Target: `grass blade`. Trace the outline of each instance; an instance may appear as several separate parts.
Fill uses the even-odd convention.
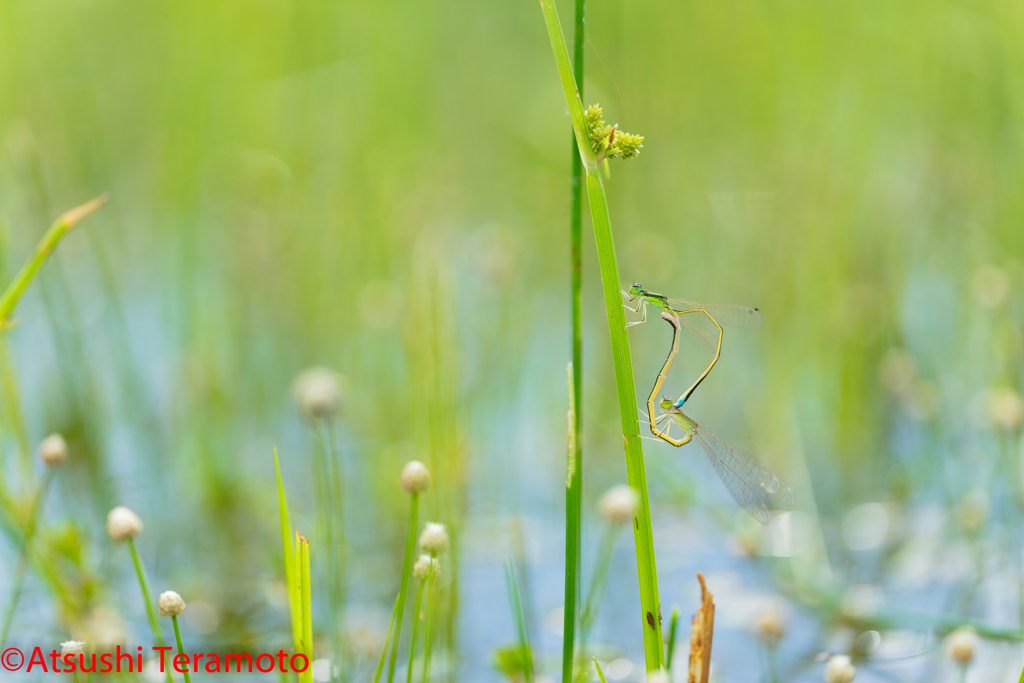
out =
[[[291,529],[285,491],[280,470],[278,453],[276,447],[273,452],[277,483],[283,555],[291,618],[293,641],[295,652],[300,652],[302,636],[301,625],[301,611],[296,582],[295,552],[292,541]]]
[[[515,623],[523,668],[523,675],[525,683],[533,683],[533,664],[527,625],[523,605],[520,587],[516,574],[513,561],[510,557],[506,562],[506,578],[510,603]]]
[[[620,301],[620,279],[607,202],[595,155],[589,143],[581,100],[575,84],[561,27],[553,0],[540,0],[584,168],[608,320],[629,485],[640,495],[634,518],[634,541],[637,560],[639,589],[641,600],[641,621],[644,637],[646,671],[659,670],[663,657],[663,648],[656,566],[647,482],[639,427],[635,385],[624,313]]]

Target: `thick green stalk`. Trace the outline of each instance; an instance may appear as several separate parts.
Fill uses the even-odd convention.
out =
[[[171,616],[174,632],[179,654],[185,655],[185,653],[178,623],[176,616]],[[190,683],[189,664],[186,664],[183,674],[185,683]]]
[[[610,220],[603,183],[598,173],[598,166],[587,136],[582,105],[569,62],[565,42],[553,0],[540,0],[543,11],[586,175],[587,187],[609,327],[629,485],[637,492],[639,499],[634,516],[634,541],[637,560],[646,669],[650,671],[660,669],[663,657],[663,645],[650,505],[639,426],[635,387],[624,314],[620,299],[620,279]]]
[[[134,544],[134,539],[128,538],[127,543],[135,567],[147,614],[154,637],[156,642],[159,647],[163,647],[165,643],[159,624],[157,617],[157,613],[153,603],[146,575]],[[169,666],[165,671],[168,683],[173,683]]]
[[[418,493],[411,493],[409,523],[403,565],[400,591],[398,601],[395,632],[392,644],[387,681],[393,683],[398,649],[409,582],[418,527]]]
[[[579,593],[580,544],[582,471],[578,447],[579,425],[577,402],[577,384],[574,380],[574,366],[571,362],[567,368],[567,380],[569,395],[568,428],[569,443],[568,448],[568,467],[566,495],[566,516],[565,559],[562,672],[562,683],[569,683],[573,680],[575,631],[577,619],[577,600]]]
[[[66,234],[82,219],[102,207],[107,201],[108,196],[104,195],[64,213],[53,223],[39,243],[34,254],[24,265],[0,297],[0,327],[4,324],[17,305],[25,291],[38,271],[46,261]]]
[[[414,611],[413,616],[414,620],[408,661],[407,666],[407,683],[412,683],[414,659],[420,619],[420,613],[424,591],[427,581],[421,580],[418,587],[416,599],[414,605]]]

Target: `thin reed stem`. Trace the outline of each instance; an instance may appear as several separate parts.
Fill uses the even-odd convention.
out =
[[[165,643],[159,623],[153,602],[144,568],[141,562],[134,544],[134,539],[128,538],[127,543],[137,575],[151,629],[158,647],[164,647]],[[173,683],[169,667],[165,671],[168,682]]]
[[[172,615],[171,618],[174,632],[179,654],[184,655],[186,654],[184,649],[179,627],[177,617]],[[185,683],[190,683],[189,664],[186,664],[183,673]]]
[[[420,617],[420,613],[424,591],[427,581],[424,580],[419,582],[416,599],[414,605],[413,620],[414,618],[409,656],[407,666],[407,683],[412,683],[414,658],[419,627]]]
[[[562,683],[568,683],[572,680],[575,659],[574,648],[578,607],[581,527],[582,509],[582,453],[580,436],[582,420],[582,325],[581,321],[582,257],[582,190],[583,168],[575,133],[572,137],[571,169],[571,219],[570,228],[571,250],[571,292],[572,360],[569,370],[571,431],[570,471],[566,494],[566,530],[562,673]],[[574,53],[574,72],[577,91],[583,93],[585,0],[575,0]]]
[[[668,639],[666,647],[665,668],[667,671],[671,671],[672,664],[680,615],[680,611],[678,607],[674,607],[671,615]]]
[[[395,623],[398,606],[398,597],[397,595],[389,621],[388,630],[382,648],[381,656],[374,676],[373,683],[379,683],[385,664],[387,660],[387,656]]]
[[[506,580],[510,604],[516,628],[524,679],[525,683],[533,683],[533,662],[527,625],[522,601],[521,592],[513,561],[509,558],[506,562]]]
[[[629,486],[637,492],[639,500],[634,513],[634,538],[641,603],[640,618],[644,636],[645,665],[648,672],[660,669],[663,657],[663,643],[649,495],[639,427],[635,385],[624,315],[620,299],[620,279],[608,207],[596,157],[589,142],[581,100],[574,79],[563,34],[553,0],[540,0],[586,176],[587,187],[609,327]]]
[[[408,528],[397,611],[395,633],[392,643],[387,682],[392,683],[394,676],[397,660],[397,655],[409,582],[410,577],[418,527],[418,511],[419,497],[418,493],[411,493]]]
[[[436,573],[432,571],[427,581],[424,611],[424,657],[423,672],[421,683],[429,683],[430,679],[430,669],[432,653],[432,612],[431,608],[434,607],[434,583],[436,579]],[[436,555],[431,552],[431,558],[436,560]]]
[[[590,634],[596,618],[607,582],[608,571],[621,530],[621,526],[613,523],[607,523],[604,528],[599,543],[597,556],[594,567],[594,573],[584,601],[580,620],[581,636],[580,651],[585,654]]]
[[[580,563],[580,538],[582,503],[582,469],[579,450],[578,383],[574,377],[574,364],[570,363],[567,368],[567,380],[569,395],[568,427],[569,431],[568,459],[569,463],[567,479],[566,500],[565,560],[562,669],[562,682],[568,683],[572,682],[575,658],[574,649],[580,587],[579,577]],[[576,350],[574,341],[574,356]]]

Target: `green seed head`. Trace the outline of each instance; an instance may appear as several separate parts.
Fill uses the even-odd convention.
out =
[[[585,117],[592,148],[597,157],[599,162],[609,158],[616,158],[627,159],[637,156],[644,140],[643,136],[635,135],[619,130],[617,125],[607,125],[603,118],[603,109],[598,105],[592,105],[585,111]]]

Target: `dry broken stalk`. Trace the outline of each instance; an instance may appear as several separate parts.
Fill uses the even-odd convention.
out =
[[[698,571],[697,576],[701,586],[701,599],[702,603],[691,623],[691,632],[688,683],[708,683],[712,645],[715,607],[712,594],[707,590],[705,580],[702,574]]]

